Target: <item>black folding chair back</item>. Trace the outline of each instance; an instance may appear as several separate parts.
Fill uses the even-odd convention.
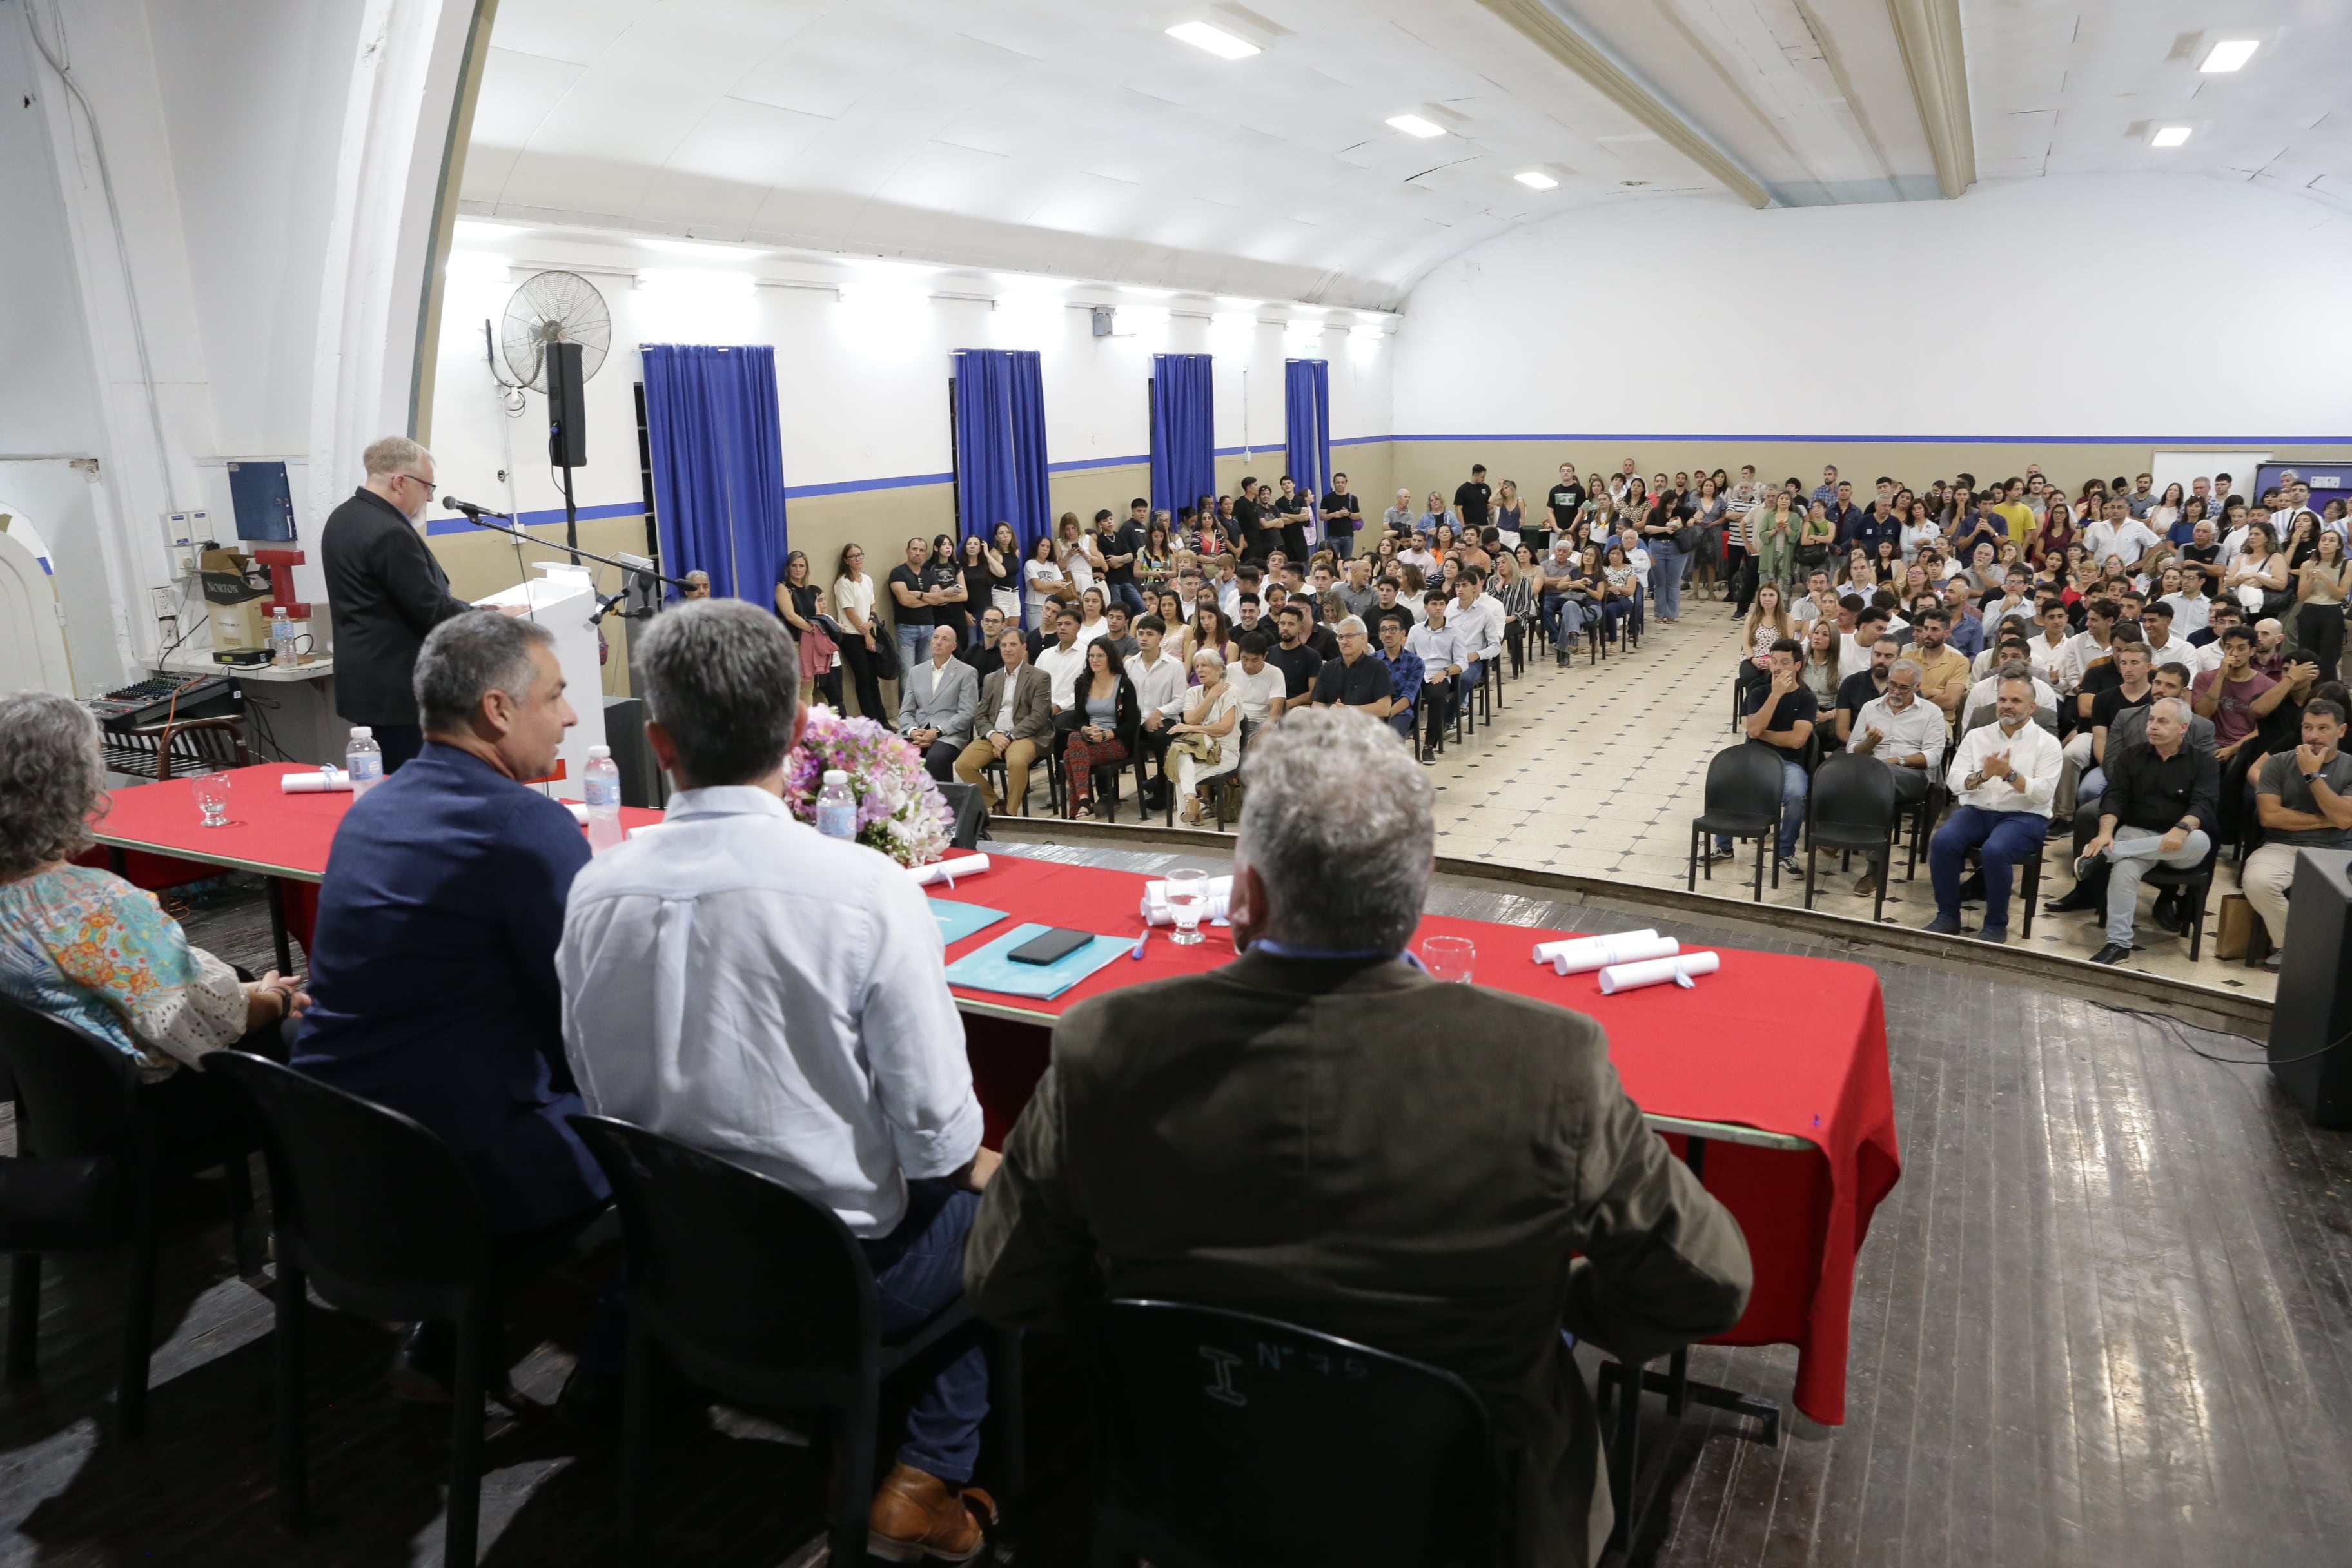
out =
[[[1142,1558],[1161,1568],[1294,1568],[1302,1563],[1349,1563],[1353,1568],[1461,1568],[1506,1562],[1503,1500],[1485,1405],[1469,1385],[1451,1373],[1275,1320],[1168,1301],[1118,1300],[1104,1310],[1101,1331],[1108,1481],[1096,1518],[1096,1568]],[[1301,1508],[1301,1499],[1352,1498],[1363,1507]]]
[[[1702,868],[1711,882],[1711,859],[1703,859],[1704,840],[1708,835],[1757,841],[1754,900],[1761,902],[1769,847],[1774,845],[1781,815],[1782,760],[1778,750],[1757,742],[1742,742],[1718,752],[1708,765],[1702,815],[1693,819],[1686,890],[1695,890]],[[1778,889],[1779,865],[1775,858],[1771,871],[1773,888]]]
[[[820,1409],[827,1414],[834,1452],[834,1495],[828,1503],[832,1563],[863,1563],[882,1380],[904,1371],[936,1366],[968,1345],[979,1328],[968,1307],[959,1302],[907,1342],[882,1343],[875,1280],[864,1249],[835,1214],[769,1178],[652,1131],[608,1118],[582,1115],[569,1121],[607,1174],[624,1223],[629,1258],[630,1347],[624,1422],[621,1505],[624,1561],[644,1562],[647,1544],[645,1500],[651,1459],[651,1381],[657,1349],[692,1383],[733,1404]],[[1007,1493],[1019,1489],[1018,1341],[1005,1335],[992,1354],[992,1405]]]
[[[1812,776],[1808,793],[1805,908],[1811,908],[1817,883],[1817,859],[1820,850],[1864,850],[1878,856],[1874,920],[1882,918],[1893,847],[1900,819],[1893,775],[1885,763],[1872,755],[1842,752],[1826,758]]]
[[[18,1154],[0,1166],[0,1247],[13,1253],[7,1372],[12,1382],[36,1375],[43,1253],[96,1251],[131,1243],[118,1389],[118,1423],[126,1439],[143,1436],[158,1234],[155,1186],[168,1163],[190,1168],[222,1163],[226,1171],[241,1268],[251,1267],[243,1224],[252,1204],[243,1149],[194,1142],[167,1162],[165,1144],[133,1059],[110,1042],[6,999],[0,999],[0,1054],[15,1081]]]
[[[464,1163],[436,1134],[404,1115],[257,1056],[225,1051],[207,1070],[227,1071],[257,1106],[267,1127],[278,1267],[275,1339],[277,1471],[280,1510],[289,1524],[299,1526],[307,1514],[303,1333],[307,1288],[340,1310],[375,1320],[454,1321],[457,1326],[444,1561],[456,1566],[476,1561],[484,1402],[499,1326],[492,1235],[485,1205]]]
[[[2221,834],[2217,831],[2209,833],[2210,851],[2197,867],[2153,866],[2144,876],[2143,884],[2151,888],[2175,892],[2181,900],[2180,907],[2190,942],[2189,955],[2192,963],[2201,956],[2202,932],[2207,912],[2206,908],[2221,848]]]

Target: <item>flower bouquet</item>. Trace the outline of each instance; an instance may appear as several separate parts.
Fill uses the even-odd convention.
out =
[[[912,745],[869,718],[845,718],[821,704],[811,707],[802,742],[786,758],[783,797],[795,817],[813,824],[825,771],[844,771],[857,805],[856,841],[884,853],[908,868],[938,861],[950,847],[954,816]]]

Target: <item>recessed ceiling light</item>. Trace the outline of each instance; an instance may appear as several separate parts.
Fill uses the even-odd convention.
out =
[[[1385,122],[1391,127],[1418,138],[1433,138],[1446,134],[1444,127],[1420,115],[1407,112],[1389,117]]]
[[[2150,143],[2157,148],[2173,148],[2184,144],[2190,137],[2191,128],[2185,126],[2167,126],[2156,130]]]
[[[2259,40],[2225,40],[2215,43],[2200,67],[2201,72],[2233,72],[2242,68],[2259,47]]]
[[[1195,20],[1182,23],[1166,29],[1167,35],[1228,60],[1244,58],[1261,52],[1259,46],[1205,22]]]
[[[1513,176],[1519,183],[1535,190],[1547,190],[1556,188],[1559,182],[1543,172],[1532,170],[1518,173]]]

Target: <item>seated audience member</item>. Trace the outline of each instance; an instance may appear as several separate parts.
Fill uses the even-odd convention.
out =
[[[1746,694],[1743,705],[1743,731],[1748,740],[1771,747],[1779,755],[1782,770],[1781,815],[1776,853],[1782,873],[1802,877],[1804,868],[1793,859],[1793,851],[1804,822],[1810,779],[1804,764],[1807,743],[1819,719],[1818,703],[1801,678],[1801,647],[1795,639],[1783,638],[1771,646],[1769,678],[1763,688]],[[1717,837],[1713,851],[1715,859],[1729,859],[1735,851],[1728,837]]]
[[[1406,647],[1422,661],[1423,685],[1418,704],[1423,715],[1423,739],[1420,755],[1423,763],[1433,763],[1440,736],[1454,721],[1454,706],[1468,662],[1460,634],[1448,624],[1448,595],[1433,588],[1424,596],[1425,620],[1408,636]]]
[[[2132,952],[2139,887],[2151,866],[2192,867],[2201,864],[2212,843],[2206,827],[2214,822],[2220,778],[2214,759],[2201,755],[2187,741],[2189,705],[2174,699],[2150,704],[2146,721],[2147,742],[2115,758],[2101,797],[2099,830],[2075,863],[2079,878],[2085,860],[2103,857],[2107,862],[2105,942],[2092,958],[2095,963],[2117,964]]]
[[[1566,667],[1571,651],[1578,647],[1583,618],[1583,606],[1570,595],[1579,574],[1571,541],[1565,532],[1555,538],[1549,553],[1539,565],[1538,615],[1554,647],[1557,665]]]
[[[99,723],[88,709],[66,696],[23,689],[0,696],[0,996],[102,1040],[135,1061],[147,1104],[178,1126],[223,1126],[242,1123],[245,1110],[225,1079],[194,1070],[211,1052],[228,1047],[284,1060],[289,1025],[310,1002],[296,982],[273,973],[245,982],[228,963],[193,944],[154,895],[106,870],[72,863],[92,847],[91,826],[109,807]]]
[[[2036,617],[2041,630],[2027,638],[2027,658],[2036,676],[2056,692],[2063,693],[2067,689],[2065,673],[2071,658],[2072,635],[2066,604],[2058,595],[2047,595],[2040,602]]]
[[[1315,707],[1343,706],[1375,710],[1373,717],[1387,717],[1392,694],[1389,678],[1389,665],[1370,651],[1365,625],[1360,619],[1351,616],[1342,619],[1333,627],[1340,656],[1323,664],[1310,696]]]
[[[1984,628],[1976,609],[1974,598],[1965,578],[1953,578],[1944,584],[1944,606],[1948,645],[1964,661],[1972,659],[1984,645]]]
[[[1163,779],[1153,780],[1147,787],[1147,805],[1160,805],[1160,792],[1164,786],[1164,758],[1169,738],[1169,728],[1181,715],[1186,701],[1188,670],[1165,647],[1165,623],[1156,615],[1144,615],[1134,622],[1138,650],[1125,659],[1124,668],[1135,689],[1140,717],[1138,742],[1147,756],[1163,763]]]
[[[1269,662],[1272,639],[1261,631],[1239,638],[1239,667],[1227,669],[1227,679],[1237,695],[1241,721],[1240,736],[1244,747],[1258,730],[1280,714],[1287,683],[1282,670]],[[1192,699],[1188,691],[1181,700],[1188,705]],[[1171,709],[1171,715],[1181,716],[1179,709]]]
[[[1921,666],[1920,696],[1954,721],[1961,717],[1960,709],[1969,688],[1969,658],[1947,640],[1949,620],[1944,610],[1929,609],[1922,612],[1915,624],[1915,641],[1909,656]]]
[[[2286,938],[2288,900],[2299,849],[2352,849],[2352,761],[2340,751],[2347,716],[2336,701],[2315,698],[2304,705],[2299,747],[2273,754],[2262,763],[2257,787],[2257,811],[2265,839],[2244,861],[2239,879],[2250,905],[2263,921],[2273,949],[2264,963],[2277,969]]]
[[[1069,710],[1075,701],[1075,693],[1079,676],[1086,667],[1086,646],[1078,640],[1080,616],[1075,608],[1065,606],[1056,609],[1048,623],[1055,640],[1037,652],[1034,668],[1048,679],[1053,712],[1058,715]]]
[[[1402,584],[1400,578],[1391,574],[1381,576],[1375,584],[1378,604],[1370,622],[1374,625],[1388,620],[1397,620],[1408,633],[1419,621],[1420,617],[1415,605],[1401,598]]]
[[[2004,679],[2020,678],[2029,679],[2034,690],[2037,719],[2043,710],[2056,715],[2059,700],[2054,690],[2032,669],[2023,638],[2006,639],[1998,651],[2007,656],[1987,674],[1971,686],[1960,710],[1963,730],[1990,721],[1997,704],[1999,683]]]
[[[1898,811],[1906,810],[1926,799],[1929,783],[1946,748],[1947,733],[1943,713],[1916,698],[1921,674],[1916,660],[1902,657],[1890,664],[1884,695],[1866,701],[1853,720],[1853,734],[1846,748],[1854,754],[1874,757],[1887,765],[1893,777]],[[1872,897],[1886,872],[1876,851],[1853,889],[1856,897]]]
[[[320,895],[310,989],[314,998],[291,1060],[302,1072],[413,1117],[451,1146],[476,1179],[496,1230],[510,1236],[561,1225],[602,1205],[608,1193],[601,1172],[563,1120],[581,1108],[563,1067],[554,958],[571,881],[591,857],[585,838],[565,805],[521,784],[551,772],[564,731],[576,721],[549,631],[532,621],[479,609],[440,622],[422,647],[414,680],[425,741],[417,759],[352,805],[336,833]]]
[[[1853,630],[1838,635],[1835,666],[1849,672],[1867,668],[1870,649],[1882,636],[1892,636],[1888,624],[1892,617],[1889,611],[1874,604],[1865,604],[1853,616]]]
[[[1390,696],[1375,712],[1411,744],[1414,736],[1414,719],[1426,679],[1421,659],[1407,645],[1409,627],[1391,617],[1378,622],[1381,647],[1378,655],[1389,672]]]
[[[1091,818],[1092,770],[1129,761],[1139,742],[1140,713],[1136,690],[1108,637],[1098,637],[1086,647],[1086,666],[1076,683],[1072,706],[1056,719],[1064,753],[1067,814],[1079,818]]]
[[[564,1044],[587,1107],[751,1168],[837,1215],[871,1262],[884,1339],[904,1340],[960,1299],[964,1243],[995,1158],[981,1147],[982,1120],[935,927],[921,891],[887,858],[822,837],[783,802],[784,762],[806,721],[796,702],[792,647],[770,616],[728,600],[673,609],[638,636],[634,662],[647,710],[646,739],[675,785],[661,837],[616,846],[575,879],[559,953]],[[959,1494],[971,1479],[989,1395],[985,1353],[971,1347],[914,1388],[904,1442],[871,1504],[870,1529],[878,1553],[961,1557],[980,1546],[981,1523]]]
[[[1436,1364],[1466,1378],[1488,1409],[1509,1512],[1496,1521],[1523,1563],[1562,1566],[1595,1557],[1611,1521],[1599,1424],[1563,1332],[1637,1362],[1721,1331],[1738,1319],[1752,1277],[1739,1227],[1650,1130],[1608,1064],[1606,1037],[1588,1016],[1483,987],[1444,986],[1404,961],[1431,874],[1433,792],[1377,721],[1338,710],[1286,719],[1253,754],[1234,866],[1233,932],[1243,957],[1210,973],[1129,986],[1076,1006],[1057,1023],[1051,1064],[1010,1137],[965,1256],[966,1283],[981,1313],[1000,1323],[1077,1326],[1106,1298],[1152,1297],[1267,1315]]]
[[[1502,656],[1504,650],[1503,613],[1498,602],[1485,594],[1486,575],[1473,569],[1465,571],[1454,584],[1454,601],[1448,610],[1448,621],[1463,642],[1465,671],[1460,682],[1465,699],[1483,681],[1486,666]]]
[[[1881,635],[1870,645],[1871,654],[1869,666],[1842,678],[1833,703],[1834,732],[1840,745],[1851,745],[1853,719],[1863,707],[1882,695],[1886,690],[1888,671],[1902,651],[1892,637]]]
[[[2200,659],[2200,651],[2189,646],[2187,639],[2178,633],[2174,606],[2168,602],[2158,601],[2147,605],[2141,615],[2142,637],[2153,668],[2172,660]]]
[[[1286,693],[1277,713],[1309,705],[1313,687],[1324,661],[1323,656],[1306,644],[1307,619],[1302,607],[1286,605],[1275,616],[1278,644],[1267,653],[1267,660],[1285,676]]]
[[[1111,645],[1115,656],[1122,662],[1139,651],[1139,643],[1133,632],[1130,613],[1123,599],[1115,598],[1106,606],[1104,614],[1105,629],[1102,635]]]
[[[2011,872],[2018,862],[2033,857],[2043,842],[2063,762],[2060,742],[2033,721],[2034,692],[2029,679],[2004,679],[1998,691],[1996,722],[1966,732],[1955,750],[1946,783],[1958,803],[1930,843],[1930,868],[1937,911],[1926,929],[1948,934],[1960,934],[1962,863],[1969,850],[1979,854],[1985,891],[1985,916],[1978,936],[1990,942],[2005,941]]]
[[[1002,611],[992,605],[980,616],[978,639],[957,655],[973,672],[976,683],[1003,668],[998,642],[1007,623]]]
[[[899,734],[915,745],[934,781],[950,782],[955,761],[971,739],[971,727],[977,708],[979,681],[971,668],[956,657],[960,636],[954,626],[943,624],[933,626],[929,638],[929,657],[901,674]]]
[[[1225,661],[1214,649],[1202,648],[1192,658],[1197,684],[1192,689],[1192,704],[1171,728],[1171,755],[1175,764],[1175,786],[1183,821],[1190,826],[1200,826],[1204,813],[1200,786],[1213,777],[1233,772],[1238,765],[1244,738],[1239,734],[1240,700],[1228,678]]]
[[[953,770],[956,780],[980,789],[986,809],[994,814],[1002,808],[993,786],[981,770],[992,763],[1003,762],[1013,808],[1025,816],[1030,770],[1055,738],[1050,678],[1027,661],[1025,641],[1016,629],[1008,627],[999,636],[1000,668],[982,681],[974,721],[975,737],[956,760]]]
[[[2094,700],[2090,726],[2090,769],[2078,784],[2078,796],[2096,795],[2104,790],[2104,768],[2110,743],[2110,731],[2122,711],[2147,706],[2157,696],[2149,679],[2149,658],[2144,644],[2117,641],[2114,646],[2111,663],[2117,679],[2115,686],[2100,691]]]

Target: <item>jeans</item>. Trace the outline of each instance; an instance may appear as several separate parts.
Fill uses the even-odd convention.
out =
[[[2141,827],[2119,826],[2105,856],[2110,867],[2106,898],[2106,942],[2127,948],[2132,945],[2138,891],[2146,872],[2157,864],[2178,868],[2192,868],[2202,864],[2212,845],[2202,829],[2189,832],[2179,848],[2168,853],[2159,850],[2163,834]]]
[[[1556,595],[1545,595],[1540,601],[1539,615],[1548,635],[1556,648],[1564,648],[1567,638],[1577,636],[1580,632],[1585,614],[1583,607],[1575,602]]]
[[[1116,602],[1123,603],[1129,607],[1131,616],[1139,616],[1147,611],[1139,588],[1134,583],[1117,583],[1108,584],[1108,589]]]
[[[978,1204],[978,1194],[933,1178],[908,1182],[908,1211],[889,1237],[861,1243],[874,1271],[880,1332],[886,1342],[906,1339],[963,1296],[962,1255]],[[989,1409],[987,1357],[976,1344],[945,1365],[913,1399],[907,1415],[907,1439],[897,1453],[899,1461],[958,1486],[971,1481],[979,1447],[979,1429]]]
[[[1661,540],[1651,542],[1652,563],[1649,576],[1650,595],[1662,617],[1671,619],[1678,616],[1684,558],[1673,544]]]
[[[1418,710],[1418,703],[1399,710],[1389,717],[1386,721],[1392,730],[1411,744],[1413,737],[1415,719]]]
[[[1985,884],[1984,930],[2006,931],[2013,867],[2036,853],[2048,833],[2048,819],[2033,811],[1997,812],[1964,805],[1958,806],[1932,839],[1928,857],[1938,916],[1957,921],[1959,913],[1963,859],[1969,849],[1979,850]]]
[[[1782,756],[1781,818],[1779,829],[1778,858],[1791,859],[1803,823],[1809,790],[1809,776],[1800,761]],[[1716,842],[1718,849],[1727,854],[1731,853],[1732,844],[1728,837],[1718,836]]]
[[[1457,700],[1465,704],[1471,701],[1482,684],[1484,676],[1484,661],[1477,658],[1472,658],[1465,663],[1463,674],[1456,678]]]
[[[1345,561],[1351,557],[1353,531],[1351,528],[1337,527],[1327,530],[1327,541],[1333,552],[1336,559]]]
[[[934,627],[929,624],[917,625],[899,623],[894,626],[901,671],[910,670],[929,658],[929,647]]]

